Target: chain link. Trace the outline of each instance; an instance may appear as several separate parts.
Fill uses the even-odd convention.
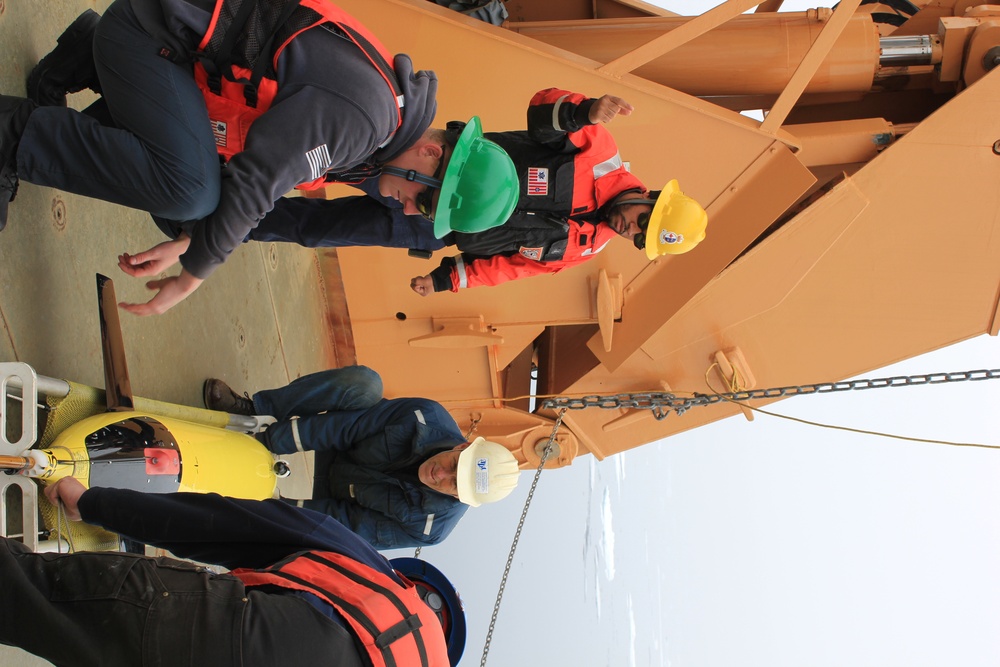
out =
[[[503,573],[485,641],[480,667],[485,667],[490,646],[503,595],[515,553],[531,502],[545,464],[550,454],[563,418],[567,408],[563,408],[556,417],[550,437],[542,453],[540,462],[536,471],[525,502],[515,533]]]
[[[744,401],[857,390],[985,380],[1000,378],[1000,369],[992,369],[905,376],[798,385],[774,388],[747,390],[710,395],[699,394],[689,397],[679,397],[671,393],[626,393],[611,395],[590,395],[576,398],[570,397],[554,397],[541,400],[541,409],[577,410],[592,407],[608,409],[649,409],[657,420],[664,420],[672,411],[680,415],[693,407],[705,406],[727,401]]]

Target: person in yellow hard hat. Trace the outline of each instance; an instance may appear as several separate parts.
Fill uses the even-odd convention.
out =
[[[654,197],[624,197],[618,202],[618,206],[633,205],[653,205],[650,210],[639,215],[634,229],[628,230],[633,232],[633,242],[638,249],[644,250],[650,260],[662,255],[675,255],[685,253],[697,246],[706,236],[707,214],[698,202],[681,192],[678,181],[673,179]]]
[[[504,499],[517,485],[520,470],[513,454],[503,445],[479,438],[469,442],[446,410],[439,403],[423,398],[383,399],[381,377],[365,366],[352,366],[305,375],[284,387],[256,392],[252,398],[235,393],[222,379],[208,379],[203,387],[206,408],[232,413],[270,415],[278,420],[257,438],[271,451],[279,455],[315,450],[315,474],[311,499],[291,502],[334,517],[378,549],[432,545],[444,540],[469,508]]]
[[[596,256],[617,234],[645,248],[649,225],[665,230],[664,242],[655,244],[657,251],[690,251],[704,236],[706,216],[697,216],[686,231],[672,230],[684,237],[683,243],[669,233],[679,210],[677,193],[664,189],[664,203],[653,216],[653,209],[659,193],[653,193],[627,169],[605,124],[620,116],[629,116],[634,108],[624,100],[611,94],[596,99],[554,88],[536,93],[528,109],[528,131],[495,132],[482,135],[509,155],[515,168],[517,195],[506,221],[496,226],[494,214],[486,225],[470,216],[448,216],[452,208],[466,204],[465,192],[430,186],[418,176],[408,181],[384,170],[378,189],[366,188],[369,197],[342,198],[330,201],[292,199],[282,200],[249,236],[260,241],[292,241],[309,247],[367,245],[410,248],[426,254],[453,244],[462,254],[445,258],[434,272],[411,279],[411,288],[419,294],[494,285],[515,279],[562,271]],[[437,181],[441,173],[462,173],[453,165],[462,153],[449,149],[450,144],[427,136],[405,156],[408,170]],[[483,173],[471,182],[484,191],[491,187],[506,191],[507,177]],[[695,200],[687,198],[693,212],[700,208]]]

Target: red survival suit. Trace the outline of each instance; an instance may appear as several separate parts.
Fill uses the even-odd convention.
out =
[[[278,89],[275,73],[279,56],[291,40],[306,30],[321,24],[329,24],[359,47],[379,72],[398,102],[403,99],[391,64],[393,57],[386,49],[361,23],[327,0],[303,0],[288,3],[280,14],[265,17],[256,3],[246,2],[235,12],[232,0],[218,0],[209,27],[198,48],[205,57],[196,62],[194,69],[195,79],[205,98],[219,154],[227,160],[243,150],[251,124],[271,106]],[[296,187],[305,190],[321,187],[327,183],[325,176]],[[397,130],[403,119],[400,112],[396,125]],[[247,47],[247,42],[259,45],[255,48]]]
[[[431,273],[436,291],[495,285],[511,280],[559,271],[579,264],[599,253],[616,234],[604,221],[605,207],[623,192],[647,190],[642,182],[625,168],[611,133],[601,125],[589,125],[588,113],[596,101],[582,95],[552,88],[538,92],[529,103],[527,131],[488,133],[484,135],[505,149],[517,167],[520,183],[520,194],[517,208],[506,223],[476,234],[453,233],[454,242],[463,254],[446,260]]]
[[[352,628],[375,667],[448,667],[450,663],[440,623],[432,610],[420,599],[415,585],[403,578],[407,585],[404,589],[387,576],[362,563],[337,553],[309,551],[300,553],[263,570],[237,569],[230,572],[249,586],[270,585],[312,593],[335,607]]]

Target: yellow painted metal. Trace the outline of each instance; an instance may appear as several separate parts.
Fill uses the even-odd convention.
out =
[[[847,26],[853,13],[860,4],[862,0],[842,0],[825,26],[806,54],[799,62],[792,76],[774,104],[770,106],[767,116],[761,125],[761,129],[770,132],[776,132],[781,126],[810,81],[815,78],[815,73],[826,59],[834,44]]]
[[[163,424],[176,441],[181,458],[181,473],[178,491],[206,493],[213,492],[232,497],[254,499],[265,499],[273,497],[277,480],[272,468],[273,456],[252,437],[244,434],[143,412],[120,411],[91,416],[69,426],[44,450],[52,466],[41,478],[47,484],[67,476],[73,476],[88,487],[90,482],[90,461],[85,442],[86,437],[102,428],[130,418],[147,416]]]
[[[723,388],[713,365],[719,355],[751,372],[758,388],[841,379],[999,328],[1000,274],[1000,133],[1000,74],[984,70],[970,86],[953,60],[972,46],[981,54],[996,40],[988,17],[969,30],[957,25],[943,29],[942,68],[952,80],[937,80],[933,66],[877,73],[878,36],[868,16],[853,17],[775,133],[713,102],[738,90],[733,65],[764,62],[779,51],[781,71],[761,73],[755,99],[770,105],[785,88],[831,14],[744,14],[670,52],[665,61],[703,87],[683,92],[648,74],[645,67],[613,77],[601,66],[664,33],[623,30],[612,55],[592,55],[590,49],[605,48],[605,20],[503,30],[420,0],[341,0],[346,9],[376,29],[391,50],[410,53],[418,67],[434,69],[440,77],[438,124],[479,113],[487,130],[523,129],[526,103],[538,89],[556,86],[590,95],[617,94],[633,103],[636,113],[609,126],[634,174],[654,185],[674,178],[709,211],[708,238],[691,253],[649,262],[626,241],[617,239],[586,265],[554,275],[421,298],[408,289],[410,277],[426,274],[454,249],[438,252],[432,261],[410,258],[400,249],[346,248],[320,253],[340,337],[349,328],[357,360],[381,372],[388,396],[422,395],[443,402],[463,429],[505,443],[528,467],[539,440],[547,438],[554,416],[519,409],[528,383],[526,359],[538,358],[539,392],[572,395],[658,391],[701,392]],[[735,406],[722,404],[657,421],[648,411],[595,409],[567,412],[556,465],[567,465],[578,452],[606,457],[740,412]],[[929,4],[893,34],[938,33],[938,18],[957,15],[950,0]],[[610,296],[601,272],[621,280]],[[560,1],[555,18],[584,18],[570,12]],[[437,338],[451,342],[445,346],[412,344]],[[568,27],[565,44],[550,36]],[[518,0],[545,13],[548,5]],[[689,50],[708,39],[711,49]]]
[[[776,95],[784,89],[804,57],[816,42],[831,18],[830,9],[802,12],[746,15],[733,18],[710,32],[702,32],[710,24],[698,26],[703,18],[647,18],[525,23],[511,25],[511,29],[525,36],[610,65],[601,68],[611,74],[628,71],[652,81],[696,95]],[[816,74],[807,80],[806,92],[821,93],[870,90],[878,64],[879,52],[878,32],[867,14],[852,17],[830,47],[829,57],[816,64]],[[635,44],[644,44],[642,50],[635,53]]]
[[[856,163],[867,163],[876,157],[881,149],[890,144],[897,134],[897,129],[890,123],[880,118],[868,118],[832,122],[786,126],[785,129],[795,135],[801,147],[795,157],[808,167],[819,167],[831,165],[844,165]]]
[[[617,77],[633,71],[638,67],[656,58],[661,58],[676,48],[724,23],[757,4],[756,0],[733,0],[732,2],[722,3],[703,15],[685,22],[672,31],[663,34],[604,65],[599,71],[604,74]]]
[[[630,16],[668,16],[674,13],[640,0],[546,0],[542,3],[535,0],[505,0],[505,5],[511,20],[522,21],[578,19],[583,18],[591,19]]]
[[[948,17],[941,19],[938,34],[942,37],[943,47],[942,60],[939,71],[939,77],[941,81],[956,82],[961,79],[962,71],[968,40],[979,24],[979,20],[962,17]]]

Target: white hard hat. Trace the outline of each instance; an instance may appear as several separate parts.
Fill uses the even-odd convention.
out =
[[[517,485],[520,472],[517,461],[511,452],[504,446],[478,437],[460,453],[457,468],[457,483],[458,497],[461,502],[474,507],[500,500],[510,494]]]

